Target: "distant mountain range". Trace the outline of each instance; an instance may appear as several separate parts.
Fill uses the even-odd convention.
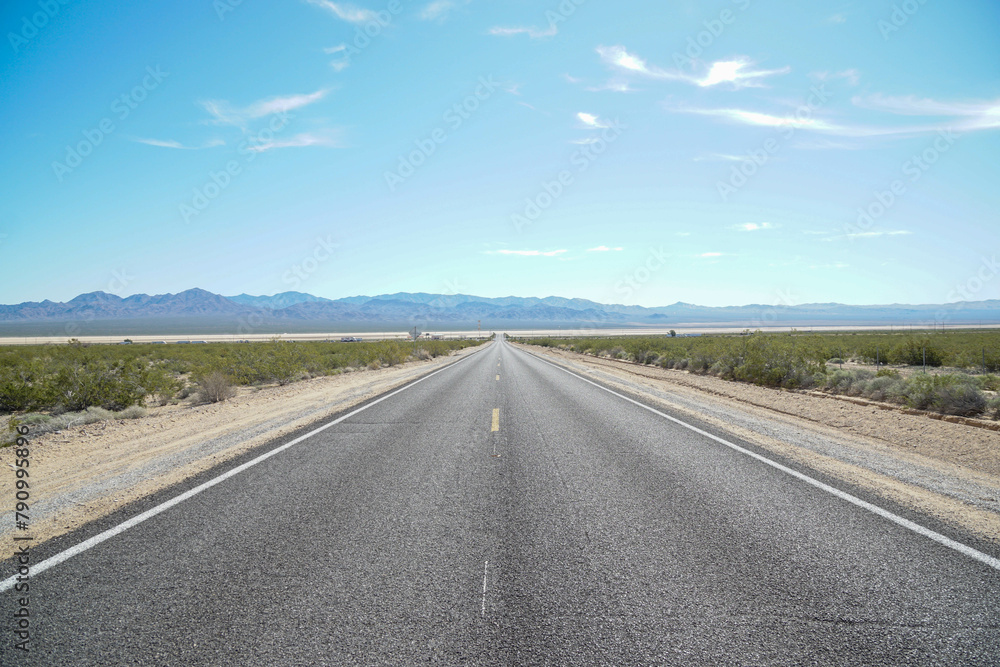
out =
[[[102,292],[82,294],[64,304],[48,300],[0,306],[0,328],[9,336],[21,325],[31,325],[32,336],[51,329],[80,329],[82,334],[132,322],[129,332],[140,324],[185,323],[194,330],[239,331],[241,327],[264,331],[301,330],[305,327],[328,331],[382,328],[474,329],[480,321],[484,330],[524,327],[601,327],[699,325],[744,327],[830,325],[908,325],[1000,323],[1000,300],[920,305],[879,305],[863,306],[828,303],[791,306],[750,304],[745,306],[707,307],[679,302],[668,306],[651,308],[599,303],[583,299],[519,297],[487,298],[468,295],[413,293],[350,297],[333,300],[298,292],[286,292],[272,296],[237,295],[229,298],[196,288],[175,294],[119,296]]]

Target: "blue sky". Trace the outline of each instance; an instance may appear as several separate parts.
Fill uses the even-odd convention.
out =
[[[1000,152],[1000,5],[991,1],[801,2],[734,0],[664,2],[411,0],[342,3],[323,0],[114,3],[8,2],[0,12],[6,43],[2,48],[0,250],[6,267],[0,303],[69,298],[88,291],[164,293],[199,287],[223,294],[269,294],[294,289],[332,298],[399,291],[569,297],[652,306],[682,301],[711,305],[807,303],[929,303],[1000,298],[997,163]]]

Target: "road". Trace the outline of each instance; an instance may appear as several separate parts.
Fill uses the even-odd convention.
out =
[[[3,665],[411,665],[424,663],[490,665],[997,665],[1000,654],[1000,570],[569,373],[500,340],[49,568],[31,575],[31,653],[14,650],[10,631],[0,638]],[[126,512],[36,551],[34,563],[126,519]],[[17,597],[8,589],[0,595],[7,628]],[[161,495],[133,513],[185,491],[186,486]]]

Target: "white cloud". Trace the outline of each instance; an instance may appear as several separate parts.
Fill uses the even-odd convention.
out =
[[[605,129],[611,127],[611,125],[607,121],[603,120],[596,115],[584,112],[578,112],[576,115],[577,119],[588,129]]]
[[[758,79],[779,74],[786,74],[792,70],[787,66],[783,68],[772,70],[757,70],[749,69],[753,63],[747,59],[738,59],[729,61],[719,61],[712,64],[706,76],[695,83],[703,88],[723,83],[731,83],[738,88],[764,86]]]
[[[152,146],[176,149],[191,150],[196,150],[224,145],[226,143],[219,139],[211,140],[199,146],[186,146],[175,140],[162,140],[147,138],[137,138],[131,139],[136,142]]]
[[[596,50],[603,61],[609,65],[625,71],[657,79],[682,81],[701,87],[709,87],[725,83],[732,84],[735,88],[762,87],[761,79],[771,76],[791,72],[790,67],[768,70],[752,70],[753,63],[750,59],[743,57],[725,61],[718,61],[711,64],[703,76],[699,76],[678,70],[669,70],[650,65],[642,58],[629,52],[621,45],[607,47],[599,45]]]
[[[337,3],[326,0],[305,0],[310,4],[326,9],[331,12],[339,19],[352,23],[366,23],[370,21],[375,21],[378,19],[377,12],[372,10],[359,8],[343,3]]]
[[[587,249],[586,252],[602,252],[623,251],[623,247],[608,247],[603,245],[593,248]]]
[[[487,251],[486,254],[512,255],[521,256],[529,256],[534,257],[538,256],[547,257],[556,257],[569,251],[564,249],[550,251],[528,250],[515,250],[499,249],[501,250]]]
[[[873,231],[853,233],[849,233],[845,236],[848,238],[864,238],[888,236],[899,236],[912,234],[912,232],[907,230],[888,230],[884,231]]]
[[[347,45],[343,43],[334,47],[323,48],[325,53],[332,55],[340,53],[346,54],[337,60],[331,61],[330,65],[334,70],[339,72],[346,68],[351,64],[350,55],[346,53],[347,51]]]
[[[555,36],[558,32],[558,26],[553,23],[547,28],[542,30],[534,26],[526,27],[494,27],[489,30],[490,35],[506,37],[525,34],[531,38],[536,39]]]
[[[227,101],[211,100],[201,102],[202,107],[213,117],[210,123],[240,126],[244,126],[248,120],[259,118],[271,114],[291,111],[313,103],[323,98],[329,92],[325,90],[319,90],[313,93],[300,95],[280,96],[257,101],[243,108],[234,108]]]
[[[703,154],[695,157],[693,161],[739,161],[741,162],[750,159],[746,156],[742,156],[729,154],[711,153]]]
[[[838,13],[830,16],[825,21],[832,24],[842,24],[846,22],[846,15],[842,13]]]
[[[251,144],[248,149],[255,152],[263,152],[269,150],[280,148],[316,146],[334,148],[341,148],[343,145],[336,133],[328,132],[324,134],[308,133],[301,133],[285,139],[280,137],[266,143],[256,144]]]
[[[770,222],[754,223],[744,223],[733,226],[732,229],[740,231],[750,232],[777,228],[777,226]]]
[[[591,92],[600,92],[607,91],[627,93],[636,91],[635,89],[630,87],[627,82],[615,80],[611,80],[606,83],[598,86],[589,86],[585,88],[586,91]]]
[[[716,258],[720,257],[724,255],[724,253],[718,252],[706,252],[699,255],[698,257],[703,258]]]
[[[886,96],[876,94],[865,97],[857,96],[851,99],[856,106],[868,109],[882,111],[899,115],[928,116],[952,116],[970,118],[984,126],[996,127],[1000,122],[1000,99],[969,102],[943,102],[925,98],[921,99],[914,96]]]
[[[641,57],[628,53],[623,46],[618,45],[609,47],[598,46],[596,50],[603,61],[607,64],[628,71],[659,79],[691,81],[691,77],[681,72],[664,70],[647,64]]]
[[[739,123],[749,125],[809,130],[842,137],[859,138],[886,136],[912,136],[944,133],[951,142],[957,137],[956,133],[1000,128],[1000,100],[988,101],[953,103],[911,97],[888,97],[873,95],[866,97],[855,97],[851,102],[860,107],[899,115],[918,116],[951,116],[946,122],[929,123],[916,125],[848,125],[836,124],[817,118],[790,116],[782,116],[736,108],[689,108],[664,105],[671,111],[721,117]],[[850,145],[829,145],[820,147],[852,148]]]
[[[469,3],[472,0],[434,0],[425,6],[420,13],[420,18],[426,20],[445,19],[452,10],[458,7]]]

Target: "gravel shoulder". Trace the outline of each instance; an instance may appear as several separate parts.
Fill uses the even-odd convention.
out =
[[[705,422],[787,459],[928,515],[1000,547],[1000,432],[967,424],[950,422],[886,406],[845,401],[832,396],[772,389],[677,371],[588,356],[563,350],[518,344],[522,348],[548,360],[612,386],[645,396],[654,403]]]
[[[262,444],[344,410],[475,352],[480,347],[471,347],[448,356],[426,361],[412,361],[390,368],[353,372],[258,389],[242,387],[234,398],[221,403],[201,405],[182,404],[149,409],[147,417],[131,420],[113,420],[28,437],[30,444],[30,531],[35,545],[68,532],[111,513],[130,502],[146,496],[214,466]],[[0,499],[15,499],[14,447],[0,449],[0,485]],[[14,520],[0,523],[0,561],[14,554]]]

